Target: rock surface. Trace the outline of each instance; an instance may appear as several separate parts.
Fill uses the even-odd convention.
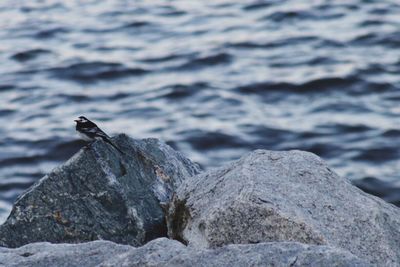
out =
[[[139,248],[123,245],[119,245],[109,241],[96,241],[80,244],[64,244],[34,243],[15,249],[0,248],[0,265],[12,267],[25,267],[62,266],[66,267],[79,266],[89,267],[94,266],[141,266],[216,266],[220,267],[249,266],[317,266],[334,266],[338,267],[343,266],[365,267],[370,265],[366,262],[349,253],[339,249],[325,246],[308,245],[292,242],[265,243],[245,245],[230,245],[213,250],[207,249],[199,250],[185,246],[178,242],[164,238],[160,238],[152,241]]]
[[[395,266],[400,263],[400,209],[366,193],[351,185],[349,181],[338,176],[318,157],[311,153],[298,151],[280,152],[257,150],[224,167],[186,179],[179,188],[170,209],[168,222],[170,236],[195,247],[212,248],[235,243],[255,243],[271,241],[295,241],[307,244],[323,244],[341,248],[380,266]]]
[[[45,241],[56,243],[64,242],[71,243],[102,239],[114,241],[119,243],[137,246],[157,237],[166,236],[166,226],[163,205],[169,202],[173,191],[185,178],[198,173],[200,169],[189,160],[165,144],[155,139],[134,140],[124,135],[115,136],[114,141],[126,154],[121,153],[111,146],[101,141],[96,141],[88,148],[82,149],[63,165],[55,169],[34,185],[17,200],[7,221],[0,228],[0,246],[15,247],[34,242]]]

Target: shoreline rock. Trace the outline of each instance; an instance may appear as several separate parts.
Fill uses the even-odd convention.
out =
[[[201,173],[199,167],[164,143],[156,139],[134,140],[125,135],[119,135],[113,139],[124,155],[102,141],[95,142],[89,147],[81,150],[65,163],[44,177],[18,198],[8,219],[0,228],[0,246],[9,248],[0,248],[0,265],[11,266],[233,266],[395,266],[400,265],[400,209],[364,192],[336,174],[318,157],[311,153],[299,151],[275,151],[257,150],[221,168]],[[45,241],[63,244],[35,243]],[[168,236],[174,240],[163,238]]]
[[[17,199],[10,215],[4,224],[0,226],[0,246],[15,247],[34,242],[45,241],[57,243],[63,242],[72,243],[103,239],[136,246],[142,245],[152,239],[167,235],[164,210],[163,205],[168,204],[174,190],[186,177],[199,173],[199,167],[167,145],[155,139],[135,140],[125,135],[116,136],[113,141],[127,154],[122,154],[109,145],[101,141],[96,141],[88,148],[83,148],[68,161],[44,177]]]
[[[176,267],[183,266],[187,267],[200,266],[231,267],[254,266],[293,266],[307,266],[314,267],[328,266],[345,267],[349,266],[356,267],[363,267],[372,266],[366,261],[360,259],[348,252],[333,247],[309,245],[293,242],[278,242],[243,245],[230,245],[213,250],[207,249],[195,249],[184,245],[176,241],[165,238],[158,238],[141,247],[136,248],[126,245],[121,245],[108,241],[95,241],[79,244],[64,244],[34,243],[15,249],[0,248],[0,264],[6,264],[10,267],[31,267],[54,266],[77,267],[83,266],[88,267],[101,266],[105,267],[118,266],[172,266]]]
[[[392,266],[400,262],[400,209],[364,192],[352,185],[349,181],[338,176],[318,157],[311,153],[299,151],[280,152],[261,150],[257,150],[246,155],[239,160],[218,169],[187,178],[178,189],[170,209],[168,221],[169,236],[193,247],[214,248],[230,244],[248,244],[264,242],[293,241],[309,244],[326,245],[341,248],[381,266]]]

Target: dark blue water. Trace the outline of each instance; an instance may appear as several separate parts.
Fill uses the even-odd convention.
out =
[[[163,139],[202,165],[205,169],[221,165],[257,148],[277,150],[299,149],[313,152],[325,159],[341,175],[349,178],[369,192],[374,192],[389,201],[400,204],[400,6],[398,1],[366,1],[358,0],[336,1],[230,1],[226,0],[210,1],[75,1],[45,0],[41,1],[1,0],[0,5],[0,212],[1,221],[7,215],[15,198],[38,179],[79,150],[83,144],[75,134],[73,119],[81,114],[93,119],[109,134],[124,132],[136,138],[155,137]]]

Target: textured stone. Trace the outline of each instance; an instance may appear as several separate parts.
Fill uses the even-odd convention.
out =
[[[257,150],[224,167],[194,176],[186,179],[178,189],[171,208],[168,221],[170,237],[177,239],[194,247],[213,248],[229,244],[283,241],[295,241],[308,244],[323,244],[341,248],[381,266],[393,266],[400,263],[400,209],[364,192],[352,185],[349,181],[338,176],[318,157],[311,153],[298,151],[280,152]]]
[[[151,241],[142,247],[136,248],[125,245],[119,245],[109,241],[96,241],[80,244],[61,244],[39,243],[30,244],[16,249],[0,248],[0,265],[12,267],[31,267],[54,266],[64,267],[83,266],[87,267],[96,266],[110,267],[115,266],[169,266],[174,267],[185,266],[189,267],[198,266],[234,267],[251,266],[270,266],[283,267],[296,266],[325,267],[334,266],[338,267],[343,266],[365,267],[370,265],[366,262],[349,253],[339,249],[325,246],[308,245],[292,242],[265,243],[244,245],[230,245],[213,250],[209,249],[196,249],[187,247],[176,241],[161,238]]]
[[[115,136],[114,141],[126,154],[121,153],[103,141],[96,141],[87,148],[83,148],[69,160],[36,183],[15,202],[11,213],[7,220],[0,228],[0,246],[15,247],[34,242],[45,241],[57,243],[63,242],[72,243],[101,239],[110,240],[120,243],[137,246],[157,237],[166,236],[166,226],[163,206],[169,202],[173,191],[184,179],[199,172],[197,166],[167,145],[155,139],[134,140],[124,135]]]

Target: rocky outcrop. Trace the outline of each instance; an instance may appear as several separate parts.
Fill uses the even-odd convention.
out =
[[[170,211],[168,222],[170,236],[193,247],[215,248],[230,244],[244,244],[265,242],[292,241],[313,245],[328,245],[343,249],[380,266],[394,266],[400,262],[400,213],[398,208],[366,193],[351,185],[349,181],[338,176],[318,157],[311,153],[298,151],[278,152],[259,150],[245,156],[239,160],[219,169],[188,178],[178,189]]]
[[[0,265],[11,266],[288,266],[400,266],[400,213],[398,208],[360,190],[335,174],[321,159],[310,153],[298,151],[280,152],[257,150],[224,167],[199,174],[199,167],[165,144],[155,139],[134,140],[124,135],[119,135],[113,140],[124,153],[101,141],[94,142],[90,147],[83,149],[67,162],[44,177],[17,200],[8,219],[0,228],[0,246],[12,248],[0,248]],[[33,243],[46,240],[53,243],[82,243],[69,244]],[[179,241],[159,237],[166,237],[168,232],[169,237]],[[92,241],[100,239],[110,241]]]
[[[169,202],[175,188],[186,178],[198,173],[198,167],[189,160],[165,144],[155,139],[134,140],[124,135],[118,135],[113,141],[123,150],[123,154],[111,146],[101,141],[94,142],[90,147],[82,149],[67,162],[54,170],[44,177],[21,196],[15,203],[11,213],[6,222],[0,226],[0,246],[15,247],[34,242],[45,241],[56,243],[64,242],[71,243],[102,239],[138,246],[157,237],[166,236],[167,229],[165,221],[164,206]]]
[[[307,245],[293,242],[277,242],[248,245],[230,245],[213,250],[207,249],[197,249],[186,247],[179,242],[163,238],[152,241],[142,247],[136,248],[125,245],[120,245],[107,241],[96,241],[80,244],[61,244],[37,243],[24,246],[17,249],[0,248],[0,263],[10,267],[31,267],[54,266],[74,267],[109,266],[184,266],[190,267],[195,266],[237,267],[248,266],[280,266],[285,267],[294,266],[313,266],[317,267],[324,266],[339,266],[365,267],[370,266],[368,263],[345,251],[335,248],[324,246]]]

